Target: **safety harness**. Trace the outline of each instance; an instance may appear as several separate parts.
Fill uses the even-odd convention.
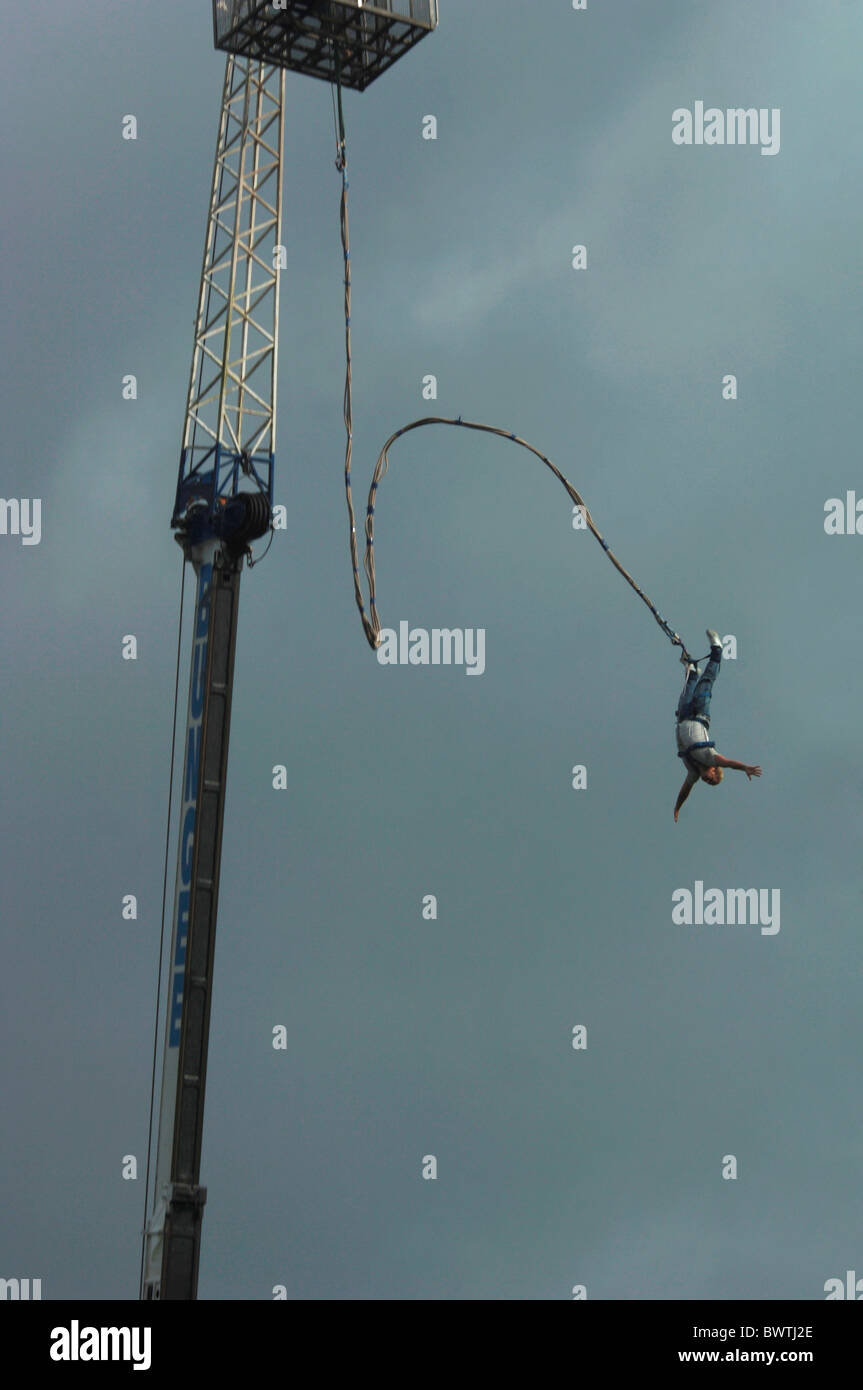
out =
[[[696,771],[700,774],[703,769],[703,765],[699,764],[690,758],[691,753],[697,750],[716,747],[714,740],[702,740],[690,744],[685,750],[678,751],[677,756],[683,759],[689,771]],[[705,731],[709,731],[709,716],[688,716],[685,721],[701,724]],[[678,719],[678,726],[685,720]]]

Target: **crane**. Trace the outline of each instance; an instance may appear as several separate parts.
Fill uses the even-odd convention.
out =
[[[179,835],[167,973],[157,1145],[151,1194],[147,1162],[147,1217],[142,1240],[140,1295],[146,1300],[195,1300],[206,1189],[199,1181],[240,581],[244,560],[254,564],[250,544],[272,531],[282,220],[282,148],[286,71],[291,70],[336,84],[361,92],[438,25],[436,0],[213,0],[214,46],[227,54],[175,503],[170,523],[183,554],[183,580],[190,563],[196,579],[179,814]]]

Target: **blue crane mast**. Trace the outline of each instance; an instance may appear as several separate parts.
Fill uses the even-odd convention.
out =
[[[205,1188],[200,1183],[205,1087],[240,582],[244,558],[251,560],[250,545],[271,529],[276,431],[280,261],[282,245],[282,149],[286,69],[362,91],[437,25],[437,0],[213,0],[214,42],[227,56],[177,488],[171,524],[196,583],[179,818],[179,840],[171,928],[156,1158],[143,1240],[140,1294],[144,1299],[196,1299]]]

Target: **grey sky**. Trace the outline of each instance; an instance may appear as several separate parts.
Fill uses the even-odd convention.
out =
[[[764,765],[760,782],[729,772],[721,789],[696,788],[675,827],[677,655],[588,533],[572,531],[568,496],[535,458],[505,441],[443,427],[414,432],[394,448],[376,515],[378,600],[383,624],[485,628],[486,671],[378,666],[353,607],[343,489],[341,254],[330,91],[323,83],[288,75],[276,496],[291,520],[242,587],[202,1172],[207,1187],[199,1297],[265,1299],[282,1283],[291,1298],[564,1299],[581,1283],[591,1299],[822,1298],[825,1280],[860,1267],[860,749],[854,737],[860,679],[860,538],[824,535],[824,501],[863,486],[860,464],[860,6],[837,1],[611,2],[574,14],[568,0],[440,0],[441,27],[365,94],[346,93],[353,281],[354,489],[362,507],[379,449],[391,431],[426,413],[421,377],[438,375],[437,412],[509,427],[550,456],[577,487],[621,560],[699,655],[708,624],[738,639],[715,689],[713,731],[722,753]],[[44,1297],[136,1297],[180,571],[171,518],[223,68],[206,3],[40,4],[3,16],[4,497],[42,497],[42,543],[2,535],[4,1015],[1,1276],[42,1277]],[[781,151],[673,145],[671,111],[694,104],[781,108]],[[671,924],[672,892],[694,885],[781,890],[781,930]],[[120,899],[138,894],[139,922],[121,921]],[[120,638],[138,636],[138,663],[120,660]],[[124,373],[138,375],[139,401],[121,401]],[[270,788],[275,763],[287,764],[290,792]],[[739,400],[721,400],[724,373],[738,375]],[[119,138],[127,112],[139,118],[138,142]],[[139,1156],[140,1181],[120,1178],[127,1153]],[[571,270],[573,244],[588,245],[588,270]],[[424,114],[438,116],[438,141],[420,139]],[[426,893],[438,895],[438,921],[420,917]],[[570,789],[575,763],[588,766],[587,790]],[[738,1157],[738,1180],[722,1181],[723,1155]],[[424,1154],[438,1157],[438,1180],[421,1179]],[[288,1027],[288,1052],[270,1047],[277,1023]],[[587,1051],[570,1047],[577,1023],[588,1026]]]

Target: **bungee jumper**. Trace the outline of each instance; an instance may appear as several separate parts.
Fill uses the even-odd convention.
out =
[[[703,672],[699,675],[698,665],[685,654],[680,658],[686,669],[686,681],[677,706],[676,715],[676,734],[678,753],[687,769],[687,776],[680,790],[674,809],[674,821],[678,820],[679,812],[696,782],[700,780],[715,787],[722,781],[725,768],[744,771],[749,779],[763,775],[761,767],[726,758],[715,750],[715,742],[709,738],[710,717],[709,712],[713,685],[719,672],[722,655],[722,645],[718,632],[708,628],[707,636],[711,646],[710,655]]]
[[[415,420],[392,433],[381,450],[369,490],[365,521],[365,554],[362,565],[369,587],[368,609],[363,595],[352,489],[353,418],[352,407],[351,298],[351,267],[349,242],[347,156],[340,81],[337,74],[334,108],[337,154],[335,165],[341,176],[340,225],[344,268],[345,356],[346,366],[343,405],[346,439],[344,477],[355,602],[369,646],[375,651],[380,647],[382,628],[376,593],[374,529],[379,487],[389,467],[389,449],[403,436],[421,427],[440,425],[480,431],[506,439],[536,456],[562,484],[585,524],[606,555],[648,609],[666,638],[682,652],[680,659],[686,669],[686,683],[677,708],[677,750],[688,771],[674,809],[674,822],[693,785],[700,779],[715,787],[722,780],[724,767],[745,771],[748,778],[761,775],[761,768],[724,758],[708,737],[710,696],[722,659],[722,645],[717,632],[709,628],[710,657],[700,677],[697,663],[678,634],[619,560],[597,526],[582,496],[550,458],[511,430],[462,418],[430,416]]]

